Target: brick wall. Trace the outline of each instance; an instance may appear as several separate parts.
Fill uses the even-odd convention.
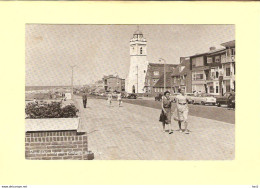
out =
[[[33,160],[33,159],[40,160],[68,160],[72,159],[79,160],[84,160],[93,159],[93,154],[88,153],[88,148],[87,135],[84,133],[79,133],[78,134],[76,130],[72,131],[48,131],[30,132],[26,132],[25,139],[25,158]]]

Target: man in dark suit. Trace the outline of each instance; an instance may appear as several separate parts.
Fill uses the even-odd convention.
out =
[[[86,108],[87,100],[87,95],[85,91],[84,90],[82,97],[83,101],[83,105],[85,109]]]

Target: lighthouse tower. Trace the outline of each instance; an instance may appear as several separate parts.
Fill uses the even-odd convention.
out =
[[[144,93],[144,89],[145,77],[147,69],[148,64],[147,57],[147,42],[145,38],[143,36],[142,32],[138,30],[133,34],[133,38],[130,41],[130,66],[128,76],[126,80],[126,92],[131,93]]]

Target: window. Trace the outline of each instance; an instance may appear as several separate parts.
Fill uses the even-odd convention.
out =
[[[202,80],[203,78],[203,74],[196,74],[195,76],[195,80]]]
[[[215,69],[211,69],[211,78],[214,79],[215,79]]]
[[[154,71],[153,75],[154,73],[154,76],[159,76],[159,71]]]
[[[219,93],[219,86],[216,86],[216,93]]]
[[[214,88],[215,87],[211,86],[210,86],[209,90],[210,88],[210,93],[214,93]]]
[[[173,82],[174,80],[174,84],[176,84],[176,78],[175,76]]]
[[[220,62],[220,56],[215,56],[215,62],[218,63]]]
[[[144,70],[144,73],[146,73],[146,70]]]
[[[231,51],[231,55],[235,55],[235,48],[232,48]]]
[[[230,76],[231,71],[230,73],[230,67],[227,67],[226,70],[226,76]]]
[[[230,81],[226,81],[226,92],[230,92]]]
[[[199,57],[197,57],[192,59],[192,67],[194,67],[203,66],[204,64],[203,60],[203,56]]]
[[[140,54],[142,54],[143,50],[142,51],[142,46],[140,49]]]
[[[207,57],[207,63],[212,63],[212,57]]]
[[[216,78],[219,78],[219,73],[220,72],[216,71]]]
[[[195,74],[197,73],[193,74],[193,80],[203,80],[203,74]]]

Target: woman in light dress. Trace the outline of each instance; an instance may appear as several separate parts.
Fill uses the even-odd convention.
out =
[[[118,99],[117,97],[119,108],[122,102],[121,92],[120,94],[119,92],[118,97]]]
[[[190,131],[187,129],[188,125],[188,113],[189,111],[187,103],[187,99],[185,95],[185,91],[186,90],[182,89],[180,91],[181,94],[176,96],[176,100],[177,108],[175,109],[173,117],[174,117],[174,120],[178,121],[180,129],[178,130],[181,132],[183,132],[181,128],[181,123],[183,122],[185,126],[184,134],[189,134]]]
[[[172,112],[171,110],[172,106],[172,102],[173,102],[170,98],[170,93],[171,92],[168,91],[164,92],[164,96],[162,98],[162,109],[159,121],[162,122],[163,128],[163,132],[165,132],[165,124],[168,124],[169,126],[169,134],[172,134],[173,132],[171,124],[171,118]]]

